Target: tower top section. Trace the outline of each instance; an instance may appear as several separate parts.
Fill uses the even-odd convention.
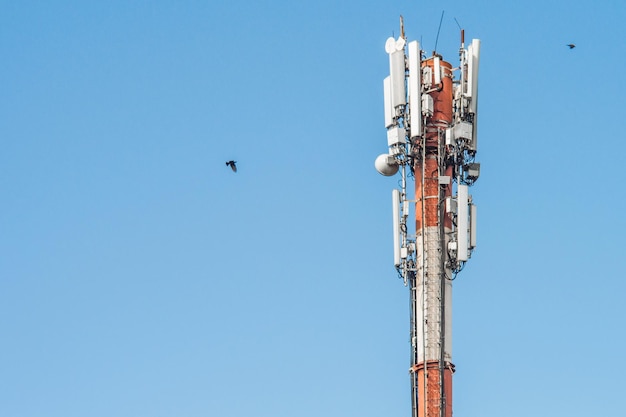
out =
[[[434,186],[446,189],[437,201],[437,196],[428,196],[438,208],[445,207],[445,212],[432,214],[438,222],[450,224],[455,233],[448,243],[449,262],[457,273],[469,258],[475,246],[475,208],[467,188],[476,182],[480,173],[480,164],[475,160],[478,149],[478,75],[481,40],[473,39],[466,45],[464,29],[460,29],[459,64],[453,65],[435,50],[428,57],[419,42],[406,39],[403,19],[400,15],[400,36],[387,38],[384,46],[389,62],[389,75],[383,80],[384,112],[384,124],[386,131],[388,152],[376,157],[375,167],[380,174],[387,176],[401,175],[398,206],[403,213],[397,217],[400,223],[394,225],[394,236],[401,241],[399,245],[393,244],[400,252],[394,254],[394,264],[406,281],[406,275],[410,262],[414,239],[407,224],[409,201],[419,201],[419,194],[413,200],[407,194],[406,187],[407,179],[418,179],[420,169],[433,164],[426,159],[436,159],[435,172],[427,173],[439,183]],[[418,229],[426,224],[430,220],[417,218]],[[429,185],[426,177],[419,187]],[[435,208],[422,210],[430,213]]]

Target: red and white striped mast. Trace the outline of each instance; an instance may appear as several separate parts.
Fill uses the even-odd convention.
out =
[[[394,265],[410,290],[411,310],[410,338],[411,342],[411,357],[412,417],[452,417],[452,375],[454,371],[452,360],[452,281],[468,260],[475,246],[476,210],[467,189],[478,179],[480,166],[475,161],[477,146],[477,89],[480,40],[474,39],[466,49],[461,31],[460,64],[457,69],[435,52],[426,58],[417,41],[407,42],[401,17],[400,37],[387,39],[385,48],[389,56],[390,74],[384,81],[385,122],[389,152],[378,157],[375,163],[376,169],[383,175],[390,176],[400,172],[400,188],[392,191],[394,251]],[[414,228],[409,219],[410,203],[414,203],[415,217]],[[413,194],[407,193],[407,182],[412,176],[415,186]]]

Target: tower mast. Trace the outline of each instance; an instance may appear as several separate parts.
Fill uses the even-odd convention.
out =
[[[411,383],[412,417],[452,417],[452,378],[455,368],[452,362],[452,281],[470,257],[476,243],[475,234],[476,210],[467,189],[478,179],[480,166],[475,160],[477,140],[477,82],[480,41],[476,39],[465,49],[463,31],[461,31],[460,64],[456,70],[436,52],[426,59],[417,41],[405,42],[403,20],[399,39],[389,38],[385,46],[390,61],[390,74],[384,81],[385,122],[389,152],[378,157],[374,165],[381,174],[391,176],[400,171],[400,188],[392,191],[394,251],[394,265],[410,291],[411,316],[410,325],[411,357],[410,371]],[[407,177],[415,179],[413,198],[407,193]],[[411,201],[415,209],[414,226],[408,221]]]

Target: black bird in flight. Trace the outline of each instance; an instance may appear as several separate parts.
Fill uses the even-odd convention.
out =
[[[570,47],[568,48],[571,49],[572,49],[576,47],[576,45],[574,44],[567,44],[566,46]]]
[[[233,171],[233,172],[237,172],[236,161],[231,160],[224,163],[228,166],[230,166]]]

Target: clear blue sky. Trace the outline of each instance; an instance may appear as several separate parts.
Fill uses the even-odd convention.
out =
[[[381,416],[409,416],[408,292],[392,269],[391,190],[398,179],[379,176],[372,164],[386,148],[381,84],[389,69],[384,41],[398,30],[398,15],[404,15],[407,37],[432,52],[441,12],[445,12],[437,49],[456,64],[459,20],[469,38],[481,38],[479,141],[480,179],[472,191],[479,210],[478,249],[454,285],[454,412],[456,417],[622,416],[626,368],[624,247],[626,199],[623,188],[624,127],[626,5],[621,1],[441,1],[226,1],[2,1],[0,12],[0,417],[10,417]],[[228,158],[239,161],[236,175],[223,164]]]

